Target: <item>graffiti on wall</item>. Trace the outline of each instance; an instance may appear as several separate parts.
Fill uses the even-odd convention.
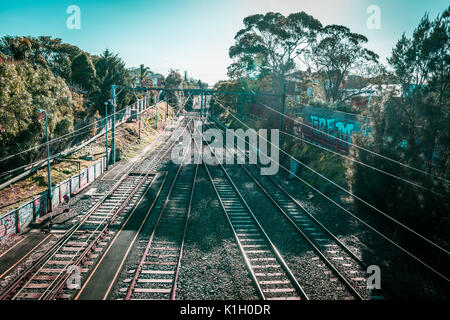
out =
[[[89,169],[84,169],[80,174],[80,187],[82,187],[87,184],[87,170]]]
[[[60,190],[58,186],[52,188],[52,194],[51,205],[54,210],[59,204],[60,200]]]
[[[70,195],[70,184],[69,180],[66,181],[61,183],[60,186],[60,202],[62,202],[65,195],[71,196]]]
[[[315,125],[319,127],[326,128],[329,130],[335,130],[347,135],[350,135],[354,133],[359,133],[359,132],[365,136],[371,137],[371,130],[369,127],[365,126],[362,127],[358,122],[356,122],[334,118],[326,118],[319,116],[313,115],[309,115],[309,121]]]
[[[33,221],[33,202],[30,203],[24,206],[19,209],[19,221],[21,228],[26,226]]]
[[[7,239],[8,238],[15,234],[16,230],[16,218],[14,214],[10,214],[0,218],[0,242]]]
[[[19,208],[5,214],[0,217],[0,242],[10,237],[19,232],[31,222],[35,219],[46,214],[49,206],[48,201],[47,192],[45,192],[40,195]],[[87,184],[87,174],[89,169],[92,170],[96,165],[99,171],[95,173],[98,177],[103,171],[103,167],[99,161],[87,169],[83,171],[78,175],[74,176],[58,185],[52,188],[52,199],[51,203],[54,210],[59,204],[60,204],[64,195],[70,195],[75,193],[83,186]],[[92,180],[95,180],[94,176],[92,176]]]
[[[44,202],[44,197],[41,196],[40,198],[34,200],[35,216],[35,218],[39,218],[41,216],[41,211],[45,208],[44,204],[41,204],[41,202]],[[43,216],[44,214],[44,213],[42,214]]]
[[[72,194],[76,192],[79,188],[80,186],[79,182],[80,182],[79,176],[75,176],[71,178],[71,192]]]
[[[88,168],[88,183],[90,183],[94,181],[95,177],[95,170],[94,166],[92,166]]]

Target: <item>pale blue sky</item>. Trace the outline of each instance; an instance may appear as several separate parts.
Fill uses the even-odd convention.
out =
[[[242,19],[251,14],[274,11],[286,14],[299,11],[304,11],[318,19],[324,24],[342,24],[354,31],[365,35],[369,40],[368,47],[378,53],[384,62],[391,52],[393,46],[404,31],[410,34],[426,11],[434,18],[448,6],[448,1],[444,0],[258,0],[131,0],[127,1],[111,0],[88,1],[84,0],[69,0],[37,1],[33,0],[7,1],[1,0],[0,5],[0,36],[9,35],[28,35],[32,36],[47,35],[60,38],[93,54],[99,54],[107,47],[121,56],[128,66],[137,66],[142,63],[149,66],[154,71],[166,74],[169,68],[188,70],[190,75],[212,84],[221,79],[226,79],[226,68],[231,62],[228,56],[228,49],[233,43],[234,34],[242,27]],[[381,30],[369,30],[366,25],[367,16],[366,11],[368,5],[378,5],[381,10]],[[69,30],[66,26],[67,15],[66,10],[69,5],[78,5],[81,10],[81,30]]]

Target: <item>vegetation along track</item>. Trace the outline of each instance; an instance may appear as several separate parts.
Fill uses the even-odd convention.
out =
[[[143,195],[153,179],[152,172],[161,160],[171,149],[175,144],[176,140],[166,139],[152,153],[143,155],[139,161],[125,170],[123,174],[105,196],[81,217],[82,218],[67,230],[52,230],[60,239],[48,250],[35,261],[7,286],[0,295],[0,299],[55,299],[62,298],[69,299],[74,290],[67,290],[67,281],[74,272],[87,273],[89,265],[93,265],[95,259],[99,256],[106,246],[113,233],[109,228],[112,224],[121,223],[116,221],[118,217],[126,216]],[[162,140],[173,133],[164,132]]]

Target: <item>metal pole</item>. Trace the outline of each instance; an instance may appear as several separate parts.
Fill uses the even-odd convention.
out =
[[[203,117],[203,92],[201,92],[201,109],[200,116]]]
[[[105,118],[106,122],[105,129],[105,150],[106,160],[105,171],[109,170],[108,169],[108,160],[109,162],[108,153],[108,102],[105,102]]]
[[[139,122],[139,135],[138,140],[140,144],[141,141],[141,113],[143,100],[139,100],[138,102]]]
[[[168,102],[166,98],[166,120],[167,122],[168,114]]]
[[[45,119],[46,139],[47,162],[48,176],[48,212],[52,212],[52,196],[53,198],[52,191],[51,175],[50,158],[49,140],[48,127],[48,119],[46,110],[40,109],[35,110],[39,113],[44,113]],[[50,221],[52,222],[52,217],[50,217]]]
[[[112,155],[111,163],[114,164],[116,159],[115,150],[115,123],[116,105],[116,101],[115,92],[116,86],[114,85],[112,85],[112,103],[113,107],[112,122],[112,128],[111,147],[111,157]]]
[[[44,109],[45,117],[46,134],[47,154],[47,158],[48,178],[48,192],[49,196],[50,210],[48,211],[52,212],[52,197],[53,199],[52,190],[51,175],[50,158],[49,139],[48,130],[48,126],[47,113]],[[51,219],[52,221],[52,216]]]
[[[284,130],[284,119],[285,111],[286,93],[286,84],[284,80],[284,78],[282,78],[282,88],[281,105],[280,124],[279,128],[282,133]],[[280,137],[280,146],[282,146],[283,134],[281,134]]]
[[[155,116],[156,126],[156,130],[158,127],[158,104],[156,104],[155,107]]]

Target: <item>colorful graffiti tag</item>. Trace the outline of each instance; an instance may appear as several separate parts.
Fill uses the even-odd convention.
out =
[[[33,215],[33,202],[30,203],[21,207],[18,212],[19,214],[19,221],[21,228],[23,228],[33,221],[34,216]]]
[[[308,120],[316,126],[320,128],[325,128],[329,131],[336,130],[344,134],[349,135],[359,132],[365,136],[371,137],[371,129],[366,126],[362,127],[358,122],[354,122],[346,120],[342,120],[337,118],[326,118],[319,116],[313,115],[309,115]]]
[[[10,214],[0,218],[0,242],[12,236],[16,233],[16,218],[14,214]]]

